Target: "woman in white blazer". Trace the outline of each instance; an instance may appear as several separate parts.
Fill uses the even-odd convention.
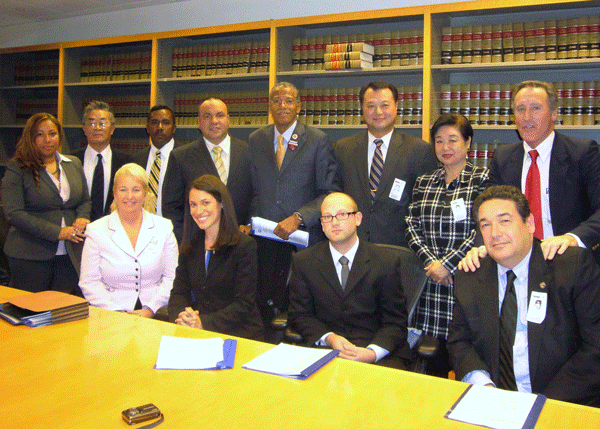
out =
[[[114,200],[111,214],[103,217],[89,224],[86,231],[86,237],[82,258],[80,281],[79,285],[85,297],[92,305],[110,310],[123,311],[145,317],[152,317],[159,308],[167,304],[175,275],[178,257],[178,250],[171,221],[150,213],[143,208],[149,191],[148,178],[143,168],[136,164],[131,163],[123,166],[116,172],[114,180]]]

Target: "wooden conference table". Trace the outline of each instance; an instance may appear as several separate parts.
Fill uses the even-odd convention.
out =
[[[242,365],[274,345],[239,338],[234,369],[218,371],[170,371],[153,369],[161,337],[165,335],[205,339],[219,334],[90,307],[90,319],[39,328],[13,326],[0,319],[0,352],[3,373],[0,378],[0,427],[18,429],[32,427],[65,428],[130,428],[121,418],[121,410],[151,402],[159,407],[166,417],[160,428],[365,428],[464,428],[473,426],[445,419],[444,415],[467,386],[463,383],[365,364],[336,359],[306,380],[302,381],[241,369]],[[548,399],[536,428],[600,428],[600,410]],[[0,286],[0,302],[24,292]]]

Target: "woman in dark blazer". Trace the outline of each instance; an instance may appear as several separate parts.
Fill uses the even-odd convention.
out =
[[[14,157],[8,162],[1,190],[3,211],[10,227],[3,251],[8,257],[11,274],[11,287],[34,292],[45,290],[57,290],[82,295],[78,285],[78,269],[84,232],[89,219],[91,204],[81,163],[77,158],[60,154],[58,150],[65,140],[61,125],[55,117],[47,113],[38,113],[29,118],[17,145]]]
[[[235,213],[229,192],[221,180],[212,175],[203,175],[191,183],[188,198],[191,212],[185,214],[183,235],[178,266],[168,308],[170,320],[181,325],[189,326],[252,339],[262,340],[264,335],[262,322],[256,302],[257,274],[257,261],[256,244],[253,238],[239,232]]]

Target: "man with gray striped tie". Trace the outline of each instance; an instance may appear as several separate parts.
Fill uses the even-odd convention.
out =
[[[357,203],[359,211],[363,213],[363,220],[358,229],[358,235],[361,239],[375,243],[382,243],[407,246],[405,235],[407,210],[412,198],[413,185],[417,177],[436,168],[437,162],[432,146],[418,138],[395,129],[398,106],[398,92],[395,86],[386,82],[371,82],[362,87],[359,95],[362,108],[362,113],[368,129],[338,141],[335,146],[335,153],[338,163],[336,182],[340,189],[351,196]]]

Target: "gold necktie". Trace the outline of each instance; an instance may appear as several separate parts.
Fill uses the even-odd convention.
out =
[[[278,169],[281,169],[281,167],[285,154],[285,149],[283,144],[284,138],[281,134],[277,137],[277,141],[276,160]]]
[[[221,156],[222,148],[218,146],[216,146],[211,150],[214,154],[214,162],[220,178],[223,183],[227,185],[227,173]]]

